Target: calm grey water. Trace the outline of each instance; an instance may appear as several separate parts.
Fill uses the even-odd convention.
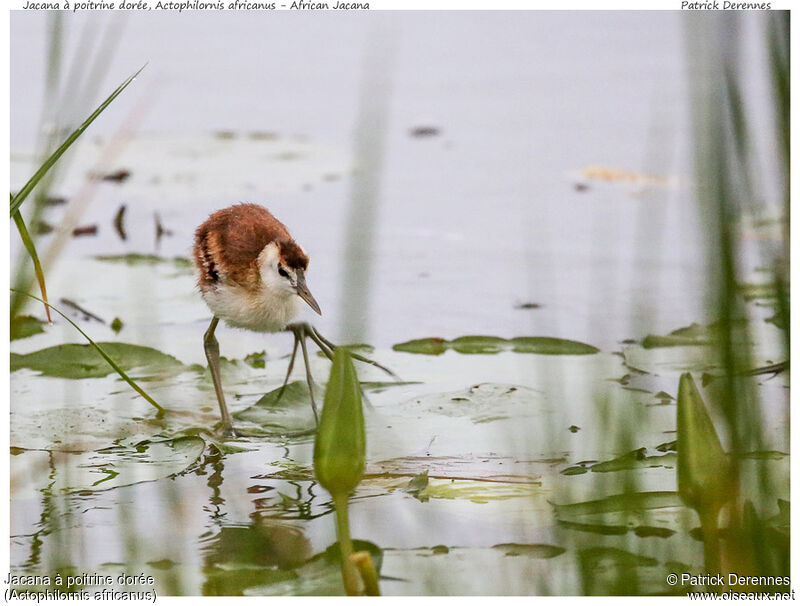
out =
[[[321,327],[339,338],[365,338],[382,345],[422,336],[543,334],[585,340],[604,347],[645,330],[665,331],[697,319],[703,267],[691,197],[687,190],[688,97],[681,15],[669,12],[480,12],[336,13],[130,13],[114,22],[109,14],[69,14],[64,21],[66,69],[83,32],[118,26],[120,32],[101,91],[107,91],[147,61],[144,73],[91,128],[90,137],[110,137],[137,105],[147,106],[137,135],[159,138],[143,152],[130,145],[115,164],[133,171],[127,189],[102,186],[83,221],[107,226],[100,239],[70,244],[68,256],[92,252],[153,252],[150,211],[157,208],[175,234],[160,250],[165,254],[187,254],[193,229],[208,211],[247,199],[268,205],[312,255],[311,285],[325,312]],[[377,50],[392,60],[380,68],[391,85],[386,118],[386,144],[378,195],[368,303],[359,334],[336,335],[342,324],[341,283],[350,268],[343,257],[354,143],[366,54]],[[12,151],[20,155],[33,149],[43,96],[46,18],[41,12],[12,14]],[[326,150],[322,160],[310,153],[282,163],[259,160],[250,148],[223,150],[192,165],[191,155],[201,156],[213,132],[221,130],[245,134],[260,130]],[[668,185],[620,181],[612,183],[582,178],[581,171],[590,166],[669,177]],[[120,201],[128,204],[130,221],[149,222],[123,244],[109,233],[110,219]],[[215,184],[192,188],[173,179],[177,153],[183,156],[182,168]],[[410,128],[434,125],[441,134],[427,138],[410,137]],[[30,165],[14,163],[14,184],[27,176]],[[190,137],[177,152],[157,142]],[[78,189],[78,175],[63,184],[64,194]],[[517,310],[514,305],[531,302],[541,305],[537,310]],[[381,36],[377,46],[368,44],[371,35]],[[589,190],[576,191],[575,183],[587,183]]]

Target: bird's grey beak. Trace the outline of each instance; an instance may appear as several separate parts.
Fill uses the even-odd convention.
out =
[[[310,292],[306,284],[303,269],[296,269],[296,283],[295,287],[298,296],[302,298],[315,312],[321,315],[320,307]]]

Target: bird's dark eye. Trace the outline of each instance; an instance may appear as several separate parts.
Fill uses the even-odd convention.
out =
[[[289,276],[288,272],[281,267],[279,265],[278,271],[279,275],[285,278],[289,278]]]

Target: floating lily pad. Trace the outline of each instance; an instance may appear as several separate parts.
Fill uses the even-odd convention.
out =
[[[418,498],[421,492],[425,490],[429,484],[428,471],[426,468],[422,473],[418,474],[411,479],[403,490],[408,493]]]
[[[666,335],[648,335],[642,342],[642,346],[646,349],[692,345],[711,345],[717,343],[721,335],[722,328],[719,322],[715,322],[707,325],[702,325],[695,323],[675,330]],[[746,327],[744,321],[734,321],[734,329]]]
[[[250,366],[254,368],[259,368],[263,369],[266,365],[266,359],[265,361],[266,352],[262,350],[263,351],[258,352],[254,352],[245,356],[244,361],[246,363]]]
[[[439,480],[431,480],[426,488],[418,493],[418,499],[439,499],[468,500],[474,503],[488,503],[492,501],[499,501],[521,497],[529,498],[542,492],[541,487],[535,484],[510,483],[491,481],[482,482],[478,481],[456,480],[443,481]]]
[[[591,472],[611,472],[616,471],[665,466],[674,467],[677,462],[677,457],[674,453],[670,453],[659,456],[647,456],[645,448],[640,448],[612,460],[601,462],[591,466]]]
[[[441,338],[434,337],[434,338],[412,340],[392,346],[394,350],[409,353],[429,355],[442,355],[447,349],[447,341]]]
[[[449,348],[459,353],[466,354],[495,354],[505,350],[508,346],[508,341],[502,338],[487,336],[463,336],[455,339],[449,342]]]
[[[677,329],[666,335],[648,335],[642,342],[642,346],[646,349],[650,349],[658,347],[668,347],[688,345],[708,345],[714,343],[718,332],[712,328],[694,323],[689,326]]]
[[[10,339],[13,341],[18,339],[22,339],[44,332],[44,322],[32,316],[26,315],[22,315],[11,318],[10,329]]]
[[[249,407],[234,414],[234,418],[252,423],[258,426],[268,435],[280,435],[293,434],[304,431],[314,431],[315,423],[308,386],[305,381],[296,381],[288,384],[279,399],[280,388],[270,391]],[[324,390],[315,385],[314,396],[319,408],[324,399]]]
[[[563,547],[545,544],[529,544],[506,543],[494,545],[492,548],[502,551],[505,555],[513,557],[516,556],[522,556],[535,559],[548,559],[562,555],[566,551]]]
[[[550,337],[517,337],[510,340],[513,346],[513,351],[520,353],[532,353],[548,355],[588,355],[597,353],[601,350],[593,346],[583,343],[575,341]]]
[[[10,354],[10,367],[12,372],[24,368],[37,371],[46,376],[75,379],[81,379],[105,377],[115,372],[105,359],[89,344],[61,344],[26,354]],[[125,343],[107,342],[99,342],[99,346],[125,371],[137,369],[146,374],[166,376],[177,374],[189,368],[174,357],[149,347]]]
[[[516,337],[511,339],[489,336],[463,336],[450,341],[439,338],[418,339],[398,344],[392,347],[396,351],[428,355],[439,355],[448,350],[452,350],[462,354],[495,354],[504,351],[513,351],[517,353],[526,353],[548,355],[588,355],[598,353],[600,349],[587,344],[570,340],[551,337]]]

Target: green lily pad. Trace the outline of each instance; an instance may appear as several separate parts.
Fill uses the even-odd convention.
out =
[[[639,526],[634,529],[634,534],[639,537],[645,538],[649,537],[668,538],[676,533],[676,531],[668,528],[657,527],[653,526]]]
[[[506,543],[494,545],[492,548],[502,551],[506,555],[511,557],[518,556],[523,556],[535,559],[549,559],[565,553],[566,549],[561,547],[547,544],[529,544]]]
[[[305,381],[296,381],[288,384],[279,399],[280,388],[270,391],[249,407],[232,415],[237,419],[249,422],[258,426],[268,435],[283,435],[315,430],[315,423],[308,386]],[[314,396],[319,410],[324,400],[324,389],[315,385]]]
[[[499,337],[485,336],[464,336],[455,339],[449,342],[449,348],[461,354],[495,354],[508,349],[508,341]]]
[[[495,354],[505,351],[513,351],[517,353],[523,353],[549,355],[588,355],[598,353],[600,349],[587,344],[570,340],[551,337],[518,337],[507,339],[491,336],[463,336],[450,341],[435,337],[426,339],[419,339],[397,344],[392,348],[396,351],[427,355],[440,355],[449,349],[462,354]]]
[[[447,350],[447,341],[441,338],[434,337],[434,338],[421,339],[413,340],[394,345],[392,350],[410,353],[428,355],[441,355]]]
[[[642,346],[646,349],[651,349],[661,347],[671,347],[693,345],[711,345],[717,343],[721,334],[722,327],[718,321],[707,325],[702,325],[695,323],[675,330],[666,335],[648,335],[642,342]],[[743,326],[742,321],[733,321],[736,326]]]
[[[263,369],[266,365],[266,359],[265,361],[266,352],[262,350],[263,351],[258,352],[254,352],[245,356],[244,361],[246,363],[250,366],[254,368],[259,368]]]
[[[411,479],[403,490],[408,493],[418,498],[420,493],[428,487],[429,483],[428,471],[427,469],[416,475]]]
[[[694,323],[689,326],[677,329],[666,335],[648,335],[642,342],[642,346],[646,349],[650,349],[658,347],[668,347],[688,345],[707,345],[712,344],[715,340],[715,333],[707,327]]]
[[[26,315],[22,315],[11,318],[10,329],[10,340],[12,341],[29,337],[44,332],[44,322],[32,316]]]
[[[598,348],[587,344],[575,341],[550,337],[517,337],[510,340],[513,347],[513,351],[519,353],[532,353],[550,355],[590,355],[600,352]]]
[[[646,448],[641,448],[625,454],[617,458],[611,460],[598,463],[590,467],[592,472],[611,472],[616,471],[665,466],[674,467],[677,463],[677,455],[673,453],[657,456],[646,456]]]
[[[515,482],[477,481],[462,480],[431,480],[426,488],[418,493],[420,500],[434,499],[467,500],[476,503],[488,503],[494,501],[502,501],[521,497],[528,498],[542,493],[542,488],[535,484],[526,484]]]
[[[90,344],[61,344],[26,354],[11,354],[10,361],[11,372],[24,368],[37,371],[46,376],[74,379],[101,378],[116,372],[112,368]],[[125,343],[109,342],[100,342],[99,346],[125,371],[137,369],[149,375],[170,376],[184,371],[189,368],[172,356],[163,353],[153,348]]]

